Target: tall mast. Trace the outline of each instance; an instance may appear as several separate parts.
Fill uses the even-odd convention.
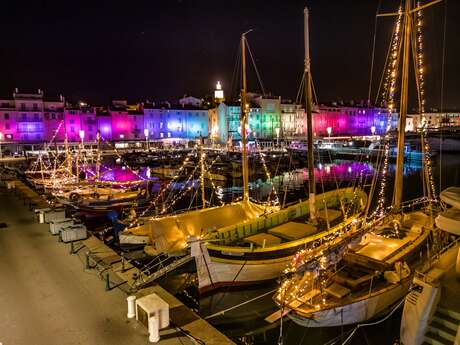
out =
[[[67,168],[69,176],[70,178],[72,175],[72,158],[69,151],[68,140],[67,135],[67,131],[65,134],[64,143],[66,160]]]
[[[309,189],[309,195],[310,217],[311,220],[315,220],[316,216],[316,200],[315,196],[316,190],[314,174],[313,130],[312,109],[312,100],[311,77],[310,60],[309,37],[309,12],[307,6],[304,9],[304,29],[305,51],[304,69],[305,77],[305,94],[307,118],[307,141],[308,167]]]
[[[100,141],[101,137],[100,132],[99,130],[97,133],[96,139],[97,137],[97,152],[96,171],[96,181],[99,181],[100,179],[100,174],[101,158]]]
[[[405,0],[404,25],[403,51],[402,70],[402,84],[401,89],[400,112],[398,128],[398,137],[397,150],[396,167],[395,182],[393,198],[393,206],[395,210],[400,210],[402,200],[403,182],[404,148],[405,129],[407,110],[408,93],[409,71],[410,46],[411,30],[411,0]]]
[[[243,190],[243,201],[249,201],[249,180],[248,165],[247,142],[246,132],[247,114],[248,109],[247,102],[247,91],[246,68],[245,38],[245,32],[241,37],[242,63],[242,79],[241,102],[241,127],[242,149],[242,156]]]
[[[200,162],[201,172],[200,177],[201,189],[202,207],[202,209],[205,209],[206,207],[205,186],[205,175],[204,162],[205,156],[203,148],[203,137],[200,136]]]

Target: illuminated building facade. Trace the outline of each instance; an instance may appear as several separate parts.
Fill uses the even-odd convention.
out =
[[[249,139],[257,138],[264,139],[272,139],[282,135],[281,112],[281,101],[279,97],[265,97],[249,94],[249,100],[248,131]],[[216,120],[212,121],[218,128],[213,127],[216,136],[221,143],[226,143],[229,139],[236,140],[240,140],[241,136],[240,129],[240,119],[241,111],[239,102],[221,102],[217,108]]]
[[[301,135],[305,135],[306,131],[305,113],[301,105],[286,101],[280,104],[281,115],[280,113],[281,125],[281,132],[283,136],[288,138],[295,137]]]
[[[62,114],[64,107],[64,98],[61,96],[56,99],[44,99],[44,93],[40,90],[36,93],[20,93],[16,88],[12,99],[0,99],[0,130],[2,134],[2,140],[6,141],[27,142],[39,142],[44,140],[48,136],[52,136],[62,119]]]
[[[124,101],[113,101],[111,105],[105,108],[90,107],[82,102],[75,106],[66,104],[62,96],[55,99],[45,99],[41,89],[36,93],[19,93],[17,89],[11,99],[0,99],[0,140],[4,142],[42,142],[54,139],[62,143],[66,132],[69,142],[80,142],[80,130],[84,131],[84,141],[94,142],[99,130],[103,139],[113,141],[136,140],[146,140],[145,132],[149,140],[174,139],[195,139],[200,136],[208,137],[215,143],[226,143],[230,140],[240,140],[240,102],[222,102],[215,108],[207,110],[199,106],[202,100],[192,97],[183,97],[176,106],[166,102],[157,105],[148,102],[131,105]],[[248,138],[266,140],[289,138],[304,138],[306,134],[306,116],[303,106],[288,102],[282,102],[280,97],[261,96],[256,94],[248,94],[249,109],[248,124]],[[317,137],[383,134],[386,128],[387,111],[381,108],[358,106],[346,106],[334,104],[315,106],[313,114],[314,133]],[[426,113],[427,125],[434,128],[444,125],[460,125],[460,118],[458,113]],[[408,128],[418,128],[421,124],[420,118],[412,114],[408,119]],[[396,128],[397,116],[393,114],[392,127]]]
[[[158,139],[174,138],[179,139],[194,139],[202,136],[207,137],[209,133],[209,123],[208,110],[190,105],[186,105],[172,106],[168,103],[157,107],[152,104],[144,104],[144,128],[149,129],[149,138],[153,140]]]
[[[375,134],[382,134],[386,132],[387,118],[387,113],[384,109],[380,108],[362,106],[328,106],[320,105],[317,111],[313,115],[313,131],[315,135],[320,137],[333,136],[351,136],[372,135],[372,131],[375,127]],[[394,128],[396,124],[394,119],[391,126]],[[330,132],[328,132],[328,127]]]
[[[455,127],[460,126],[460,113],[456,112],[425,112],[424,115],[426,123],[426,127],[429,128],[434,129],[442,127]],[[406,131],[414,131],[419,130],[423,127],[422,115],[420,114],[408,114],[407,117],[406,127]]]

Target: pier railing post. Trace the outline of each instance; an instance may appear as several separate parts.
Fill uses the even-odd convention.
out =
[[[86,259],[86,263],[85,268],[87,269],[91,269],[89,258],[90,253],[89,251],[85,253]]]

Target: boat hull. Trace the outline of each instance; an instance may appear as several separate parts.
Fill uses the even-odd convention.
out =
[[[293,256],[286,257],[276,260],[269,261],[233,263],[218,262],[213,258],[203,257],[196,258],[197,270],[199,278],[199,289],[200,293],[205,293],[218,288],[230,286],[237,286],[258,284],[278,278],[283,269],[287,267]]]
[[[379,316],[385,313],[392,306],[403,298],[407,293],[409,289],[412,277],[406,279],[400,284],[396,284],[377,294],[375,296],[367,297],[353,303],[312,313],[307,315],[301,315],[297,313],[289,313],[288,317],[296,323],[304,327],[334,327],[355,324],[363,322]]]

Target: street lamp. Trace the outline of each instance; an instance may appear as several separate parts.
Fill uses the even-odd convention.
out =
[[[149,150],[149,129],[147,128],[144,129],[144,134],[146,141],[146,149]]]
[[[279,146],[280,129],[279,127],[278,127],[275,128],[275,129],[277,140],[277,146]]]
[[[78,152],[76,162],[76,168],[77,182],[80,182],[80,166],[79,168],[80,160],[81,151],[83,148],[84,139],[85,135],[85,131],[83,130],[79,130],[79,136],[81,140],[81,142],[79,146],[78,147]]]
[[[81,140],[82,144],[85,136],[85,131],[83,130],[79,130],[79,136]]]

